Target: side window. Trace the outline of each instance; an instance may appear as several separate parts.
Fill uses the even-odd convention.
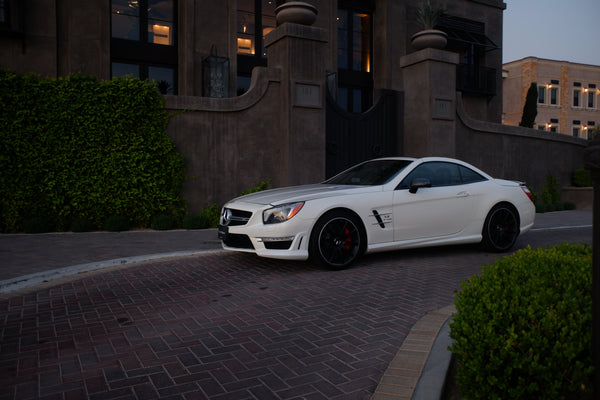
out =
[[[458,165],[452,163],[442,162],[431,162],[418,165],[399,185],[396,189],[409,189],[412,181],[416,178],[424,178],[429,180],[433,187],[456,185],[461,183],[461,177],[458,169]]]
[[[433,173],[432,186],[435,187],[456,185],[461,183],[461,178],[458,169],[458,165],[451,163],[447,163],[444,162],[440,163],[434,163],[433,169],[434,169]]]
[[[459,166],[459,169],[462,180],[462,183],[466,184],[471,183],[484,181],[487,179],[478,173],[468,168],[463,166]]]
[[[412,181],[417,178],[424,178],[429,180],[433,187],[440,187],[479,182],[487,179],[478,173],[466,167],[456,164],[448,162],[430,162],[419,165],[408,175],[403,180],[396,189],[409,189]]]
[[[433,172],[430,167],[430,163],[426,163],[420,165],[417,167],[403,179],[401,183],[397,186],[396,190],[403,189],[409,189],[412,181],[417,178],[423,178],[431,180],[433,176]]]

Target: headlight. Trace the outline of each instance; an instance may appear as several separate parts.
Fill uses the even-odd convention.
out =
[[[263,220],[264,224],[272,224],[284,222],[290,219],[296,215],[300,211],[304,204],[304,202],[297,202],[283,205],[276,207],[263,211]]]

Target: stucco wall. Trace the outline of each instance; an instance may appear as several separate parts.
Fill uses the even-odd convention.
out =
[[[257,183],[271,179],[272,186],[280,186],[288,184],[281,173],[282,167],[282,148],[280,144],[280,124],[279,105],[281,89],[280,69],[255,68],[252,80],[253,84],[247,93],[239,97],[222,99],[200,97],[166,96],[166,108],[175,114],[168,126],[168,133],[174,141],[177,148],[186,160],[186,178],[183,194],[188,204],[190,212],[199,212],[201,208],[214,203],[221,205]]]
[[[540,192],[548,173],[558,178],[561,186],[570,185],[572,171],[584,166],[583,154],[587,144],[587,140],[525,128],[498,124],[476,120],[470,117],[463,108],[461,96],[457,95],[457,123],[456,127],[457,147],[457,158],[467,161],[496,177],[524,181],[537,192]]]

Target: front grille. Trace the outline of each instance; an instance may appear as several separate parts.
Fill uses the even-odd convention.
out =
[[[221,224],[225,226],[239,226],[244,225],[248,222],[252,215],[252,212],[240,210],[232,209],[224,209],[221,218]]]
[[[226,246],[234,248],[251,249],[255,249],[251,241],[247,235],[239,234],[227,234],[223,242]]]

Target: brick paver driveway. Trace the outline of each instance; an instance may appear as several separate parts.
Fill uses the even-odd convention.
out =
[[[307,263],[260,259],[250,255],[211,253],[195,257],[143,264],[117,269],[1,301],[0,399],[118,398],[307,399],[365,399],[370,397],[383,373],[414,323],[426,313],[450,304],[460,281],[478,272],[479,266],[495,257],[467,246],[402,252],[366,257],[349,270],[335,272],[316,269]]]

